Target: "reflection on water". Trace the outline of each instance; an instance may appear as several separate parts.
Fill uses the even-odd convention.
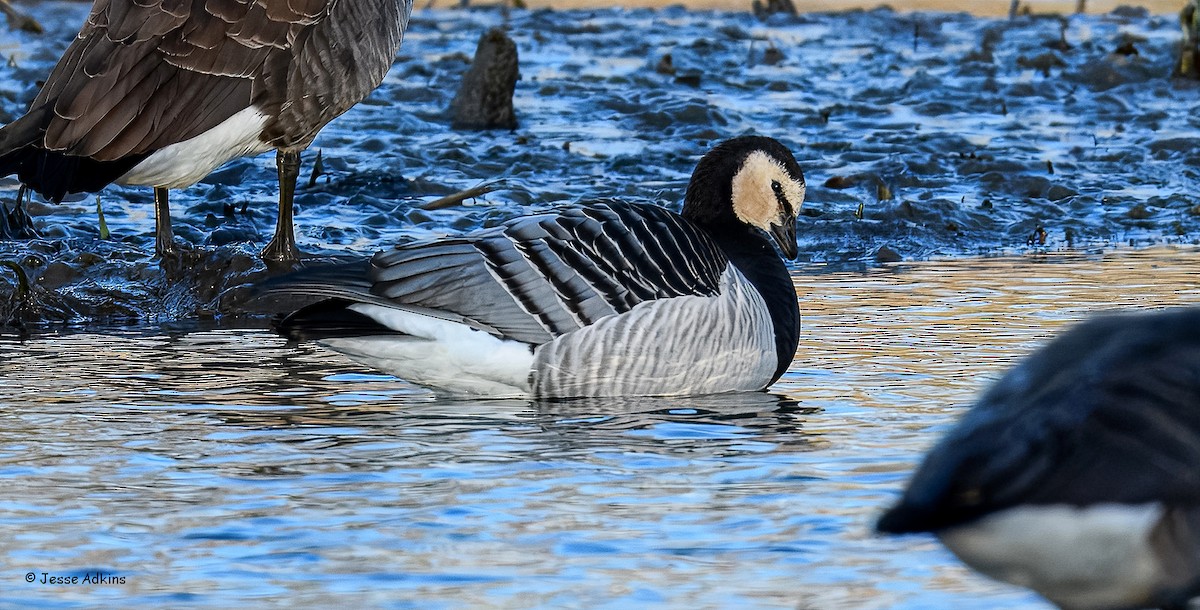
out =
[[[774,393],[680,399],[448,402],[394,378],[374,374],[313,346],[291,346],[261,329],[125,330],[0,341],[0,606],[42,604],[70,607],[125,600],[151,605],[349,605],[419,607],[931,608],[1042,608],[1036,596],[979,578],[960,566],[930,538],[879,539],[868,531],[875,514],[894,497],[914,463],[983,385],[1062,326],[1093,311],[1119,306],[1149,307],[1197,301],[1195,252],[1162,250],[1108,254],[1056,254],[1018,258],[936,261],[855,272],[824,273],[806,268],[795,276],[805,315],[799,356]],[[26,584],[25,573],[80,577],[97,572],[124,577],[124,584]]]

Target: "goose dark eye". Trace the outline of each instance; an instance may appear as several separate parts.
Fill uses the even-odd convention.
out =
[[[792,207],[786,196],[782,184],[778,181],[773,179],[771,186],[778,203],[786,215],[792,215]]]

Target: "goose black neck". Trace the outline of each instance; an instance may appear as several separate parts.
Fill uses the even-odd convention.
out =
[[[789,273],[783,261],[765,234],[742,224],[723,229],[705,228],[732,263],[758,291],[767,306],[773,326],[777,359],[777,367],[770,383],[777,381],[787,371],[797,350],[800,325],[800,316],[797,296]]]

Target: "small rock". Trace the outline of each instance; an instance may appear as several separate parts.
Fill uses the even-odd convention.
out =
[[[222,246],[237,243],[254,243],[259,237],[258,233],[253,228],[232,226],[222,226],[212,231],[205,241],[206,245],[215,246]]]
[[[880,247],[874,254],[875,261],[878,263],[891,263],[903,261],[903,257],[895,250],[885,245]]]
[[[1067,65],[1058,55],[1052,52],[1046,52],[1030,59],[1023,56],[1019,56],[1016,61],[1018,67],[1035,69],[1041,71],[1044,77],[1049,77],[1051,68],[1065,68]]]
[[[1115,54],[1125,56],[1133,56],[1140,55],[1132,40],[1125,40],[1112,52]]]
[[[676,71],[671,54],[664,54],[655,67],[655,72],[659,74],[670,75],[674,75]]]
[[[1128,210],[1126,216],[1131,219],[1136,220],[1143,220],[1151,218],[1153,214],[1144,204],[1138,203]]]
[[[60,261],[56,261],[47,266],[37,279],[37,282],[43,287],[49,289],[54,289],[69,283],[80,275],[79,271],[70,265]]]
[[[699,87],[701,83],[701,74],[698,72],[689,72],[687,73],[678,75],[675,80],[675,83],[692,87]]]
[[[1058,201],[1077,195],[1078,193],[1070,188],[1059,185],[1051,185],[1046,193],[1046,199],[1053,201]]]
[[[752,5],[753,14],[761,19],[771,15],[778,14],[796,15],[797,11],[792,0],[766,0],[765,4],[760,0],[753,0]]]
[[[773,45],[771,45],[764,53],[762,61],[767,65],[774,65],[779,63],[785,59],[785,56],[782,51]]]

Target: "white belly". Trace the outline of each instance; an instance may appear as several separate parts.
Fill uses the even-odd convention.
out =
[[[1103,504],[1083,508],[1061,505],[1020,507],[998,512],[970,524],[942,531],[939,536],[944,544],[971,567],[994,578],[1032,589],[1064,608],[1110,608],[1137,607],[1163,584],[1164,570],[1151,545],[1150,534],[1163,515],[1162,507],[1157,504],[1130,505]]]
[[[250,107],[239,112],[215,127],[193,138],[163,148],[153,153],[117,180],[120,184],[152,186],[173,189],[191,186],[228,161],[243,156],[259,154],[274,148],[259,138],[268,118],[256,108]]]
[[[533,356],[527,344],[498,338],[464,325],[409,312],[359,302],[348,308],[403,334],[325,339],[321,343],[361,363],[449,395],[483,395],[493,397],[522,397],[530,394],[529,379]]]

